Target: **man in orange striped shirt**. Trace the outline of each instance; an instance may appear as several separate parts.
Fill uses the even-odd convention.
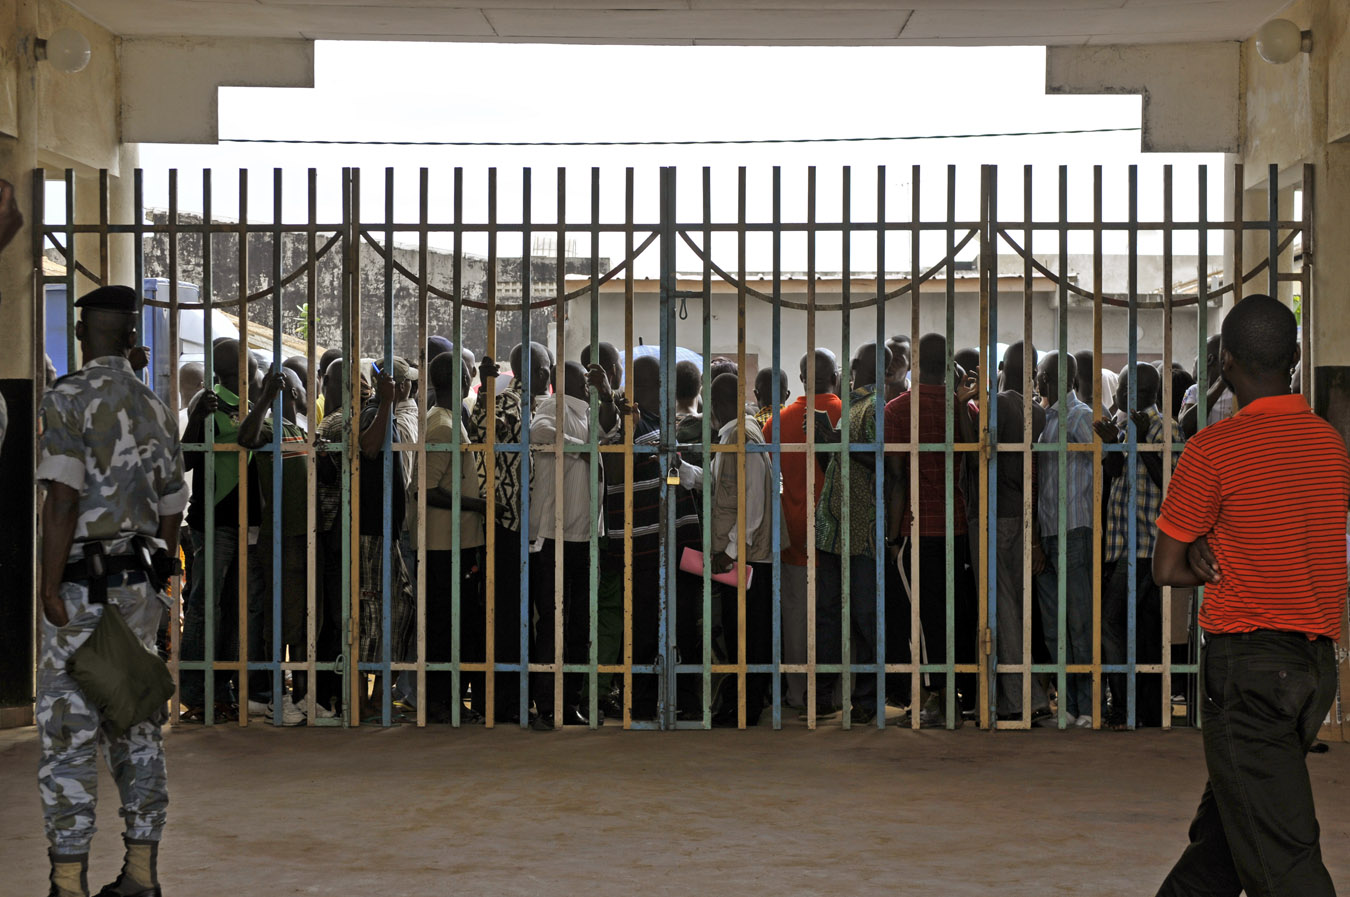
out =
[[[1152,570],[1159,585],[1207,587],[1199,618],[1206,637],[1201,659],[1203,741],[1209,779],[1190,830],[1190,843],[1157,893],[1164,895],[1334,895],[1334,887],[1322,860],[1312,792],[1305,757],[1333,701],[1336,685],[1334,646],[1347,596],[1346,517],[1350,499],[1350,458],[1341,434],[1313,414],[1303,396],[1289,393],[1290,373],[1298,359],[1296,321],[1289,309],[1270,297],[1258,295],[1240,301],[1222,323],[1221,374],[1236,396],[1242,411],[1201,431],[1186,445],[1162,508]]]

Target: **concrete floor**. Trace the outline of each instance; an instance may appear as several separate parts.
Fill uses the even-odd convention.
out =
[[[1122,733],[1040,730],[1017,732],[803,729],[658,733],[574,730],[545,734],[506,729],[277,730],[262,726],[181,727],[167,735],[172,803],[160,867],[166,895],[197,897],[314,894],[426,895],[666,895],[741,894],[1150,895],[1183,846],[1189,818],[1204,782],[1200,739],[1194,731]],[[33,728],[0,733],[0,894],[45,895],[45,847],[35,782],[38,748]],[[1308,758],[1317,789],[1324,849],[1334,879],[1350,890],[1350,746]],[[116,875],[120,854],[116,791],[104,771],[102,811],[89,874],[94,890]]]

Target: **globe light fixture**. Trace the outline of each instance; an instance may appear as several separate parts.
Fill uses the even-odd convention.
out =
[[[1301,52],[1311,52],[1311,31],[1303,31],[1294,23],[1288,19],[1276,18],[1265,23],[1255,34],[1255,46],[1258,54],[1267,62],[1273,64],[1283,64],[1292,60]]]
[[[89,63],[91,52],[89,41],[80,32],[69,28],[62,28],[55,31],[46,39],[37,39],[35,43],[35,55],[38,60],[45,60],[58,70],[70,74],[82,71]]]

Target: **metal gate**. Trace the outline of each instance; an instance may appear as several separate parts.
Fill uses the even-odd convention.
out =
[[[130,241],[134,281],[165,280],[144,302],[154,339],[149,377],[176,412],[192,397],[178,394],[182,313],[199,312],[205,385],[212,387],[216,311],[233,313],[239,334],[238,370],[246,371],[250,333],[277,366],[292,349],[309,358],[306,438],[284,447],[279,426],[257,459],[305,458],[303,574],[283,544],[283,476],[271,476],[269,553],[249,551],[249,482],[258,461],[206,425],[204,471],[227,459],[238,482],[229,542],[216,534],[217,476],[198,476],[205,514],[198,569],[214,572],[222,545],[232,544],[233,590],[203,574],[199,602],[201,657],[182,657],[183,590],[175,587],[168,642],[175,676],[202,675],[204,723],[218,723],[218,690],[232,681],[243,726],[250,671],[278,698],[288,677],[306,674],[309,725],[359,725],[366,674],[381,674],[376,724],[397,720],[391,681],[405,675],[407,693],[427,697],[429,676],[451,695],[444,721],[460,726],[477,706],[490,727],[514,700],[518,725],[529,726],[531,704],[564,710],[567,678],[582,677],[580,713],[594,727],[610,694],[625,728],[702,728],[761,716],[747,701],[748,676],[768,677],[765,717],[778,729],[797,712],[784,701],[804,676],[801,720],[811,728],[837,706],[837,725],[961,725],[962,711],[984,728],[1030,727],[1034,683],[1060,695],[1054,724],[1066,727],[1069,677],[1090,676],[1092,727],[1102,726],[1106,675],[1125,673],[1124,720],[1135,725],[1137,674],[1161,675],[1162,726],[1194,708],[1195,600],[1181,607],[1166,588],[1148,642],[1165,646],[1160,657],[1140,658],[1136,595],[1138,472],[1146,454],[1161,454],[1164,485],[1181,445],[1172,416],[1173,376],[1161,376],[1162,442],[1146,444],[1127,414],[1121,443],[1054,441],[998,439],[998,344],[1048,333],[1054,351],[1092,350],[1096,369],[1113,353],[1130,365],[1156,353],[1163,372],[1194,354],[1205,424],[1206,336],[1217,331],[1218,307],[1263,274],[1266,292],[1300,303],[1303,359],[1309,359],[1312,174],[1284,187],[1272,166],[1259,215],[1247,214],[1241,166],[1233,169],[1227,213],[1211,221],[1208,170],[1193,169],[1195,216],[1176,219],[1171,165],[1152,196],[1142,194],[1134,166],[1115,184],[1102,171],[1059,168],[1052,190],[1036,192],[1030,165],[1011,180],[993,164],[974,171],[837,171],[786,183],[783,172],[698,172],[691,190],[674,167],[644,174],[593,170],[579,191],[562,168],[543,191],[526,168],[506,205],[495,168],[481,182],[422,169],[411,189],[390,169],[373,185],[352,168],[325,186],[314,169],[299,190],[274,171],[270,215],[250,206],[249,171],[239,171],[228,222],[213,209],[213,172],[202,171],[200,208],[183,212],[178,171],[167,173],[167,209],[149,214],[141,171],[134,172],[131,220],[110,221],[109,176],[99,177],[99,220],[77,221],[75,173],[65,172],[64,211],[44,208],[44,172],[33,172],[43,249],[63,270],[40,267],[42,288],[65,287],[56,308],[73,321],[72,300],[91,285],[109,282],[118,244]],[[634,440],[633,425],[605,438],[596,386],[590,386],[586,438],[502,439],[496,382],[479,386],[487,422],[481,441],[399,442],[391,419],[377,461],[363,460],[358,429],[348,424],[335,442],[319,442],[316,366],[322,345],[341,351],[341,406],[348,422],[360,418],[361,358],[389,372],[400,354],[427,377],[429,336],[504,362],[513,343],[547,342],[559,366],[613,343],[627,364],[623,388],[632,399],[635,360],[654,335],[659,357],[659,438]],[[724,443],[711,423],[713,356],[729,355],[739,368],[738,409],[753,395],[751,360],[816,383],[816,345],[828,345],[845,364],[863,344],[910,336],[909,370],[919,372],[924,332],[944,335],[943,395],[953,395],[959,342],[978,351],[976,438],[961,441],[952,401],[945,403],[942,440],[920,441],[923,389],[914,389],[906,438],[887,438],[883,392],[840,390],[841,418],[877,435],[822,443],[811,426],[797,439],[768,423],[761,445],[740,424]],[[729,587],[681,573],[681,505],[698,507],[697,547],[712,557],[713,458],[737,469],[737,558],[747,556],[746,463],[765,455],[779,484],[785,459],[805,458],[806,496],[833,476],[840,491],[837,592],[822,606],[816,509],[806,511],[806,569],[785,563],[785,494],[774,488],[761,512],[771,519],[771,609],[748,608],[745,575]],[[413,597],[411,636],[399,643],[395,452],[418,472],[446,453],[452,482],[449,545],[462,546],[462,471],[481,462],[487,488],[481,571],[462,549],[431,572],[425,531],[408,552]],[[531,488],[521,489],[514,528],[498,525],[502,467],[519,464],[523,483],[547,454],[560,497],[568,462],[586,465],[589,536],[568,561],[557,548],[549,582],[529,538]],[[1122,453],[1129,481],[1125,657],[1109,664],[1103,657],[1102,459]],[[1068,457],[1092,455],[1091,658],[1069,656],[1066,637]],[[888,500],[899,483],[887,459],[907,459],[907,504],[915,523],[939,506],[946,619],[920,613],[925,573],[915,543],[899,566],[886,563]],[[1033,581],[1033,539],[1021,538],[1015,578],[999,563],[998,528],[1030,534],[1037,525],[1033,469],[1046,456],[1058,458],[1056,582]],[[677,439],[676,387],[679,346],[703,357],[699,437]],[[379,478],[379,581],[362,583],[362,481]],[[655,492],[659,564],[634,564],[635,490]],[[304,647],[286,650],[282,629],[289,575],[303,575]],[[1021,458],[1020,515],[998,513],[999,460]],[[324,530],[318,467],[323,456],[338,458],[336,521]],[[520,404],[519,435],[542,409],[565,419],[564,374],[553,392]],[[784,576],[805,581],[805,630],[784,616]],[[341,713],[328,718],[315,698],[320,675],[340,676]],[[921,496],[920,459],[942,459],[943,497]],[[972,552],[962,555],[956,505],[967,475]],[[427,522],[428,483],[419,475],[405,497],[417,521]],[[588,572],[584,608],[563,594],[580,556]],[[1112,290],[1108,244],[1123,239],[1124,289]],[[1019,398],[1023,420],[1033,420],[1034,371],[1024,364]],[[703,459],[705,488],[687,489],[680,476],[690,455]],[[539,374],[526,351],[514,381],[530,396]],[[1159,270],[1141,272],[1141,240],[1160,240]],[[997,694],[1021,680],[1016,713],[999,713]],[[361,659],[363,629],[379,627],[379,657]],[[634,695],[654,681],[655,707],[634,717]],[[1060,636],[1040,661],[1037,630],[1049,621]],[[773,375],[766,404],[773,422],[786,397]],[[1233,271],[1214,271],[1210,248],[1226,246]],[[1191,271],[1180,271],[1177,238],[1195,247]],[[1071,198],[1091,191],[1091,217],[1071,213]],[[887,356],[878,350],[867,376],[884,385]],[[814,421],[820,397],[806,389],[804,420]],[[259,600],[272,605],[259,652]],[[805,640],[805,656],[786,658],[785,640]],[[553,533],[564,532],[564,501],[554,501]],[[340,646],[325,653],[323,633],[336,624]],[[1174,321],[1185,310],[1188,340],[1174,340]],[[999,602],[1000,575],[1021,600]],[[429,701],[416,699],[416,724],[427,724]],[[1185,681],[1191,696],[1173,707],[1174,685]],[[183,282],[200,289],[199,303],[183,301]],[[426,422],[427,390],[417,396],[417,420]],[[1176,621],[1185,660],[1171,656]],[[1012,605],[1020,621],[997,638]],[[247,407],[250,384],[240,377],[239,407]],[[1061,364],[1055,395],[1071,389]],[[1123,189],[1125,215],[1107,207]],[[72,325],[63,357],[76,359]],[[454,409],[468,398],[456,380]]]

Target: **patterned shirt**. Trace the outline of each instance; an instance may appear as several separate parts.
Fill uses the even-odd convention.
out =
[[[1067,451],[1067,517],[1064,531],[1094,526],[1093,459],[1091,453]],[[1038,442],[1044,444],[1059,444],[1060,415],[1067,403],[1067,440],[1068,444],[1093,442],[1092,408],[1079,400],[1074,391],[1069,391],[1066,398],[1047,410],[1045,427]],[[1042,536],[1058,536],[1059,501],[1058,452],[1050,453],[1036,453],[1038,468],[1038,521]]]
[[[843,495],[841,459],[852,459],[847,452],[838,452],[832,457],[825,475],[825,483],[816,513],[816,543],[819,550],[842,556],[844,549],[842,522],[843,503],[846,497],[850,510],[849,551],[852,556],[876,557],[876,534],[875,465],[854,463],[850,471],[849,494]],[[851,443],[875,443],[877,435],[875,404],[873,400],[877,388],[874,384],[852,390],[850,398],[848,435]]]
[[[136,377],[127,359],[116,355],[93,359],[79,371],[59,379],[43,399],[40,411],[41,429],[37,480],[67,485],[80,494],[71,558],[84,557],[80,542],[105,541],[110,554],[124,553],[126,540],[133,535],[158,536],[159,518],[182,514],[187,502],[183,460],[176,420],[166,405]]]
[[[1161,486],[1154,483],[1141,457],[1137,462],[1135,482],[1137,486],[1136,525],[1136,558],[1149,558],[1153,556],[1157,533],[1156,525],[1163,499]],[[1128,478],[1128,461],[1126,468],[1112,482],[1107,512],[1107,535],[1105,560],[1109,562],[1124,559],[1128,549],[1128,532],[1131,490]],[[1144,412],[1149,418],[1148,432],[1139,434],[1139,444],[1163,444],[1163,421],[1156,407],[1152,406]],[[1121,443],[1125,441],[1126,431],[1122,428]]]
[[[341,505],[341,456],[335,453],[321,453],[317,459],[318,481],[316,491],[318,530],[323,533],[331,529],[337,521]],[[316,431],[318,441],[340,447],[347,437],[345,424],[347,415],[344,409],[335,409],[323,418]]]
[[[497,451],[495,462],[495,483],[489,485],[485,452],[474,452],[474,459],[484,497],[490,488],[495,488],[496,522],[512,532],[519,532],[521,525],[521,491],[529,486],[522,483],[521,456],[517,451]],[[495,441],[497,445],[522,443],[523,391],[518,381],[495,395]],[[470,416],[469,431],[472,442],[486,443],[489,417],[484,391],[479,393]]]

